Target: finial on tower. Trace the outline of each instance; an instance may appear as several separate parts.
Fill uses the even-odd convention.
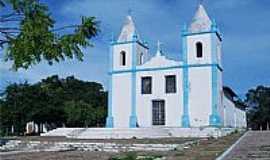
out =
[[[158,40],[157,44],[158,50],[161,50],[161,42]]]
[[[161,56],[162,52],[161,46],[162,44],[158,39],[157,44],[157,51],[156,56]]]

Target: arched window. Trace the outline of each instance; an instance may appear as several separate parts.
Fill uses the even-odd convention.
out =
[[[197,42],[196,45],[196,54],[197,58],[199,58],[203,57],[203,44],[201,42]]]
[[[142,65],[144,60],[144,56],[143,53],[140,53],[139,58],[139,65]]]
[[[126,52],[125,51],[121,51],[120,54],[120,64],[121,66],[125,66],[126,64]]]

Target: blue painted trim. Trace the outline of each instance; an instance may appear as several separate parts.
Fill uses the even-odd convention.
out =
[[[181,35],[184,36],[192,36],[197,35],[208,34],[215,33],[222,42],[223,38],[221,34],[221,33],[217,27],[216,30],[207,31],[203,32],[197,32],[191,33],[193,32],[187,32]]]
[[[190,126],[189,111],[189,67],[188,63],[187,46],[187,38],[188,37],[184,36],[187,32],[187,28],[186,25],[185,25],[182,31],[182,44],[183,62],[183,74],[182,79],[183,77],[183,84],[182,82],[183,88],[183,108],[182,123],[182,127],[187,128],[191,127]],[[179,98],[181,98],[180,96]]]
[[[216,33],[217,36],[220,40],[221,42],[223,39],[222,35],[216,23],[215,19],[212,19],[211,31],[214,33]]]
[[[133,38],[132,49],[132,60],[131,77],[131,95],[131,113],[129,123],[129,127],[131,128],[135,128],[137,127],[137,123],[136,106],[136,68],[137,62],[136,47],[137,37],[138,36],[134,35]]]
[[[113,82],[112,76],[113,75],[109,74],[108,91],[108,111],[107,115],[108,113],[106,120],[106,128],[113,128],[114,126],[114,122],[112,121],[114,121],[112,113],[112,93],[113,95],[112,90],[112,80]],[[109,72],[112,72],[113,68],[113,46],[112,44],[113,40],[112,38],[111,47],[110,45],[109,61]]]
[[[130,69],[116,70],[108,73],[111,74],[118,74],[127,73],[136,72],[153,71],[159,71],[175,69],[187,68],[200,67],[209,67],[216,66],[220,71],[224,71],[223,70],[219,64],[191,64],[187,65],[189,64],[183,64],[185,65],[180,65],[165,67],[148,68],[138,68],[134,70]]]
[[[210,116],[209,117],[209,122],[211,126],[220,126],[221,124],[221,120],[220,116],[218,112],[218,101],[219,97],[218,96],[219,92],[218,83],[218,67],[212,67],[212,102],[212,112]],[[212,33],[211,38],[212,47],[211,52],[212,62],[216,64],[218,63],[217,56],[217,50],[215,46],[217,46],[214,33],[213,35]],[[213,31],[215,31],[217,28],[214,26],[212,26]]]
[[[194,36],[194,35],[209,34],[210,33],[210,34],[213,33],[212,31],[204,31],[204,32],[187,32],[182,34],[183,36]],[[215,33],[215,32],[214,33]]]
[[[111,44],[113,45],[117,45],[128,44],[137,43],[141,45],[143,47],[147,49],[149,49],[148,45],[147,47],[147,42],[142,42],[138,40],[134,39],[136,40],[128,41],[119,42],[115,41]],[[137,38],[136,36],[135,38]]]

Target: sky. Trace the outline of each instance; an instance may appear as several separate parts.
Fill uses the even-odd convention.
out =
[[[22,82],[26,81],[33,83],[52,75],[57,74],[63,78],[73,75],[77,78],[88,81],[95,81],[103,84],[107,89],[107,80],[109,43],[112,33],[117,37],[120,32],[121,28],[130,8],[132,11],[132,15],[141,38],[147,41],[150,47],[150,53],[154,54],[156,51],[156,44],[159,39],[162,43],[163,51],[167,57],[177,60],[181,60],[181,27],[185,24],[189,24],[195,13],[199,0],[56,0],[41,0],[48,5],[53,17],[56,21],[56,27],[80,22],[80,16],[95,16],[100,23],[101,33],[90,42],[95,46],[84,49],[84,61],[80,62],[76,60],[69,60],[49,66],[45,61],[26,70],[21,69],[16,72],[11,70],[11,62],[3,62],[4,53],[0,49],[0,91],[3,91],[7,85],[16,82]],[[270,0],[204,0],[203,4],[209,14],[210,18],[215,19],[223,35],[223,53],[222,57],[224,70],[223,75],[224,85],[229,86],[242,98],[248,90],[259,85],[270,85],[270,4]]]

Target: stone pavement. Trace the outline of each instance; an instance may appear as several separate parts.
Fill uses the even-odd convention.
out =
[[[10,140],[4,145],[0,146],[0,156],[10,154],[30,152],[42,152],[51,151],[55,152],[74,151],[85,151],[94,152],[98,151],[103,152],[112,152],[119,153],[117,152],[144,151],[150,151],[148,152],[157,151],[161,151],[165,152],[166,151],[183,150],[184,148],[197,143],[200,139],[192,138],[194,139],[188,138],[182,138],[160,139],[138,140],[134,139],[128,140],[89,140],[65,139],[54,137],[56,138],[50,137],[36,137],[32,138],[23,138],[16,140]],[[156,143],[150,143],[154,141]]]
[[[249,131],[233,149],[229,153],[223,160],[270,160],[270,131]]]

